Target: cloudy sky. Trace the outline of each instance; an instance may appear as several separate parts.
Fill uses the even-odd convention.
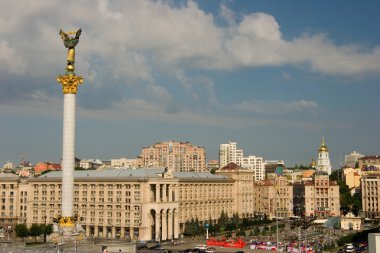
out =
[[[0,5],[0,166],[9,161],[17,164],[23,158],[32,162],[51,161],[60,162],[62,151],[62,130],[63,96],[55,77],[65,72],[66,50],[58,33],[60,29],[71,31],[82,27],[82,34],[76,50],[76,73],[86,78],[77,95],[76,157],[106,159],[137,156],[142,147],[165,140],[187,141],[206,148],[208,160],[218,158],[219,144],[235,140],[246,155],[252,154],[269,159],[283,159],[289,167],[299,163],[307,164],[315,157],[322,137],[326,138],[333,164],[337,167],[344,156],[354,150],[368,155],[380,153],[380,120],[379,116],[380,72],[380,5],[378,1],[306,1],[285,0],[281,1],[131,1],[49,1],[37,0],[21,2],[1,0]]]

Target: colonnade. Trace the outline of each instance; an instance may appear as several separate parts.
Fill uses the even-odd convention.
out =
[[[163,240],[168,240],[177,239],[179,236],[179,226],[178,211],[175,209],[168,209],[154,210],[152,209],[150,213],[151,215],[151,223],[152,221],[151,228],[155,230],[150,232],[152,232],[152,239],[154,239],[158,241]]]

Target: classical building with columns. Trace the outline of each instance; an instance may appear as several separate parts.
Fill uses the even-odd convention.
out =
[[[98,171],[74,171],[74,213],[83,218],[81,224],[85,231],[86,236],[106,238],[137,238],[143,240],[167,240],[179,238],[180,234],[184,231],[184,225],[186,221],[197,218],[201,222],[216,222],[223,210],[230,216],[238,211],[236,197],[237,192],[236,185],[237,181],[225,175],[215,175],[203,172],[176,172],[166,169],[141,168],[137,169],[108,170]],[[29,180],[28,185],[29,189],[26,198],[26,218],[24,222],[29,226],[34,223],[43,224],[46,220],[49,225],[53,218],[61,215],[61,205],[62,173],[57,170]],[[245,214],[252,217],[252,212]]]

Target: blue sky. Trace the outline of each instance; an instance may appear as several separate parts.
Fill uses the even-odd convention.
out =
[[[83,29],[76,51],[76,73],[86,78],[77,95],[76,156],[82,158],[95,158],[106,159],[137,156],[142,148],[164,140],[189,141],[195,145],[205,147],[208,160],[217,159],[219,144],[235,140],[246,155],[253,154],[270,160],[281,159],[289,166],[296,164],[307,164],[316,157],[321,138],[325,136],[334,168],[353,150],[369,155],[380,154],[380,120],[378,116],[380,87],[380,37],[378,30],[380,5],[378,1],[292,1],[37,1],[20,4],[14,1],[1,1],[0,16],[0,166],[8,161],[18,163],[22,157],[34,163],[41,161],[60,161],[62,150],[62,124],[63,94],[54,77],[65,72],[66,51],[58,33],[61,28],[65,31]]]

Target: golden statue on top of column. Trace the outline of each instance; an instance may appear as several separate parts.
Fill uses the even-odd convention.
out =
[[[60,76],[57,77],[57,81],[62,84],[62,89],[64,94],[77,94],[77,86],[83,82],[83,78],[80,76],[76,76],[74,72],[75,66],[74,68],[75,60],[75,47],[78,43],[82,30],[80,29],[76,31],[69,32],[65,32],[61,29],[59,33],[63,41],[66,48],[68,48],[67,57],[67,65],[66,69],[67,69],[66,75]]]
[[[75,55],[75,46],[78,44],[80,35],[81,35],[81,29],[77,30],[78,31],[68,32],[66,33],[61,29],[59,33],[63,41],[66,48],[68,48],[67,59],[67,69],[69,72],[74,71]]]

